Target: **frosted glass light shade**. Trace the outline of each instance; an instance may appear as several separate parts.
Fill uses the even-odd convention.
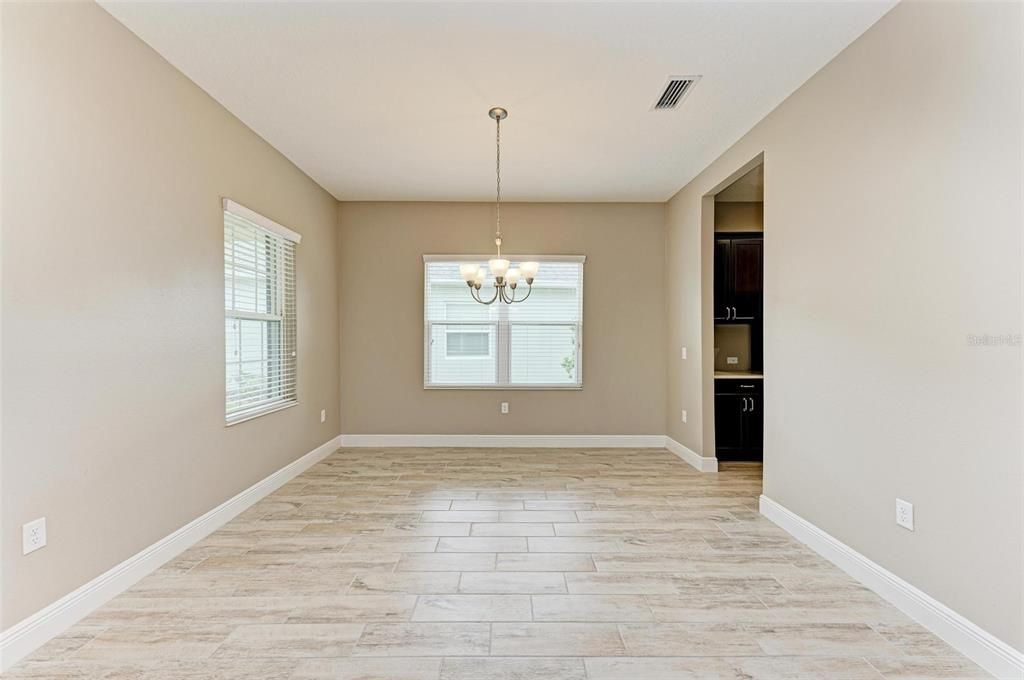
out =
[[[460,274],[462,279],[467,282],[472,281],[475,279],[479,268],[477,264],[473,263],[468,264],[461,264],[459,267]]]
[[[539,268],[539,263],[534,261],[529,261],[527,262],[522,262],[519,268],[523,277],[529,280],[535,278]]]
[[[492,275],[498,278],[504,277],[510,266],[510,262],[505,259],[491,259],[488,263]]]
[[[521,277],[521,273],[520,269],[513,267],[508,270],[506,277],[510,285],[516,285]]]
[[[482,285],[486,279],[487,271],[482,267],[478,267],[474,280],[477,285]]]

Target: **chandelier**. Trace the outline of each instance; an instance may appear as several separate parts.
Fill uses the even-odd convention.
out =
[[[496,121],[496,224],[495,243],[497,247],[497,257],[488,261],[489,272],[494,278],[495,295],[489,300],[482,300],[479,292],[487,277],[488,270],[473,263],[460,265],[460,275],[470,288],[471,295],[476,302],[489,305],[499,300],[507,304],[517,303],[525,301],[532,291],[532,285],[540,264],[534,261],[523,262],[517,267],[511,267],[510,261],[501,257],[502,236],[500,222],[501,184],[500,126],[502,120],[508,117],[508,112],[504,108],[496,107],[489,110],[489,116]],[[516,291],[520,280],[525,280],[528,290],[523,297],[516,299]]]

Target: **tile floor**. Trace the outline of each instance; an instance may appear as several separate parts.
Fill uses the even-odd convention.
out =
[[[358,449],[340,450],[90,616],[11,670],[10,678],[199,679],[561,680],[918,679],[989,677],[949,647],[757,514],[762,469],[755,465],[726,465],[720,474],[701,474],[663,450]]]

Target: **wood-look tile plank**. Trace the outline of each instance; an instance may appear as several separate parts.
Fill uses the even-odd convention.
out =
[[[566,587],[564,574],[555,572],[498,572],[492,573],[480,572],[462,573],[458,591],[462,593],[531,594],[566,593]]]
[[[445,552],[436,552],[434,553],[412,553],[403,555],[395,568],[395,572],[414,571],[435,571],[450,572],[463,571],[467,572],[490,571],[495,570],[496,557],[495,553]]]
[[[419,597],[411,621],[435,621],[439,622],[452,621],[477,622],[506,621],[532,621],[532,613],[530,595],[490,594],[484,595],[466,594],[454,595],[424,595]]]
[[[200,626],[183,624],[171,626],[129,626],[109,627],[90,640],[73,653],[70,658],[77,660],[116,661],[162,659],[166,660],[185,659],[203,659],[212,655],[234,629],[230,626]]]
[[[619,628],[626,649],[631,656],[721,656],[762,655],[767,654],[758,643],[758,639],[743,626],[738,624],[703,623],[620,624]]]
[[[538,536],[555,536],[552,523],[474,523],[469,534],[475,536],[508,536],[512,537],[519,536],[523,537]]]
[[[250,624],[237,626],[216,651],[216,657],[236,657],[240,658],[271,657],[303,658],[348,656],[365,628],[362,623],[327,624],[323,623],[288,623],[284,624]]]
[[[592,572],[596,570],[592,557],[588,554],[574,553],[499,553],[497,556],[496,571],[528,571],[538,572],[542,571],[563,572]]]
[[[479,656],[489,654],[490,634],[490,624],[482,623],[406,623],[402,624],[367,624],[366,628],[352,652],[353,656]]]
[[[487,657],[485,658],[445,658],[441,670],[441,680],[586,680],[586,672],[581,658],[534,658],[512,657]]]
[[[437,545],[437,552],[467,552],[500,553],[527,552],[527,539],[523,537],[448,537],[440,539]]]
[[[556,621],[575,622],[646,622],[655,620],[644,596],[630,595],[534,595],[532,599],[534,620],[550,622]]]
[[[491,653],[496,656],[594,656],[600,654],[612,656],[626,652],[616,625],[603,623],[493,623],[492,628]]]
[[[359,658],[325,659],[311,659],[300,662],[289,677],[289,680],[436,680],[440,677],[442,658],[379,658],[363,657]]]

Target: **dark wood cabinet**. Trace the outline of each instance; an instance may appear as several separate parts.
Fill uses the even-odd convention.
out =
[[[728,281],[729,273],[729,263],[731,240],[727,238],[716,238],[714,253],[714,317],[716,321],[724,321],[731,316],[731,297],[729,293],[730,286]]]
[[[716,235],[714,255],[714,316],[716,321],[747,323],[760,320],[762,315],[763,281],[763,236],[758,234],[720,234]]]
[[[721,460],[761,460],[763,452],[763,381],[728,378],[715,380],[715,399],[716,455]]]

